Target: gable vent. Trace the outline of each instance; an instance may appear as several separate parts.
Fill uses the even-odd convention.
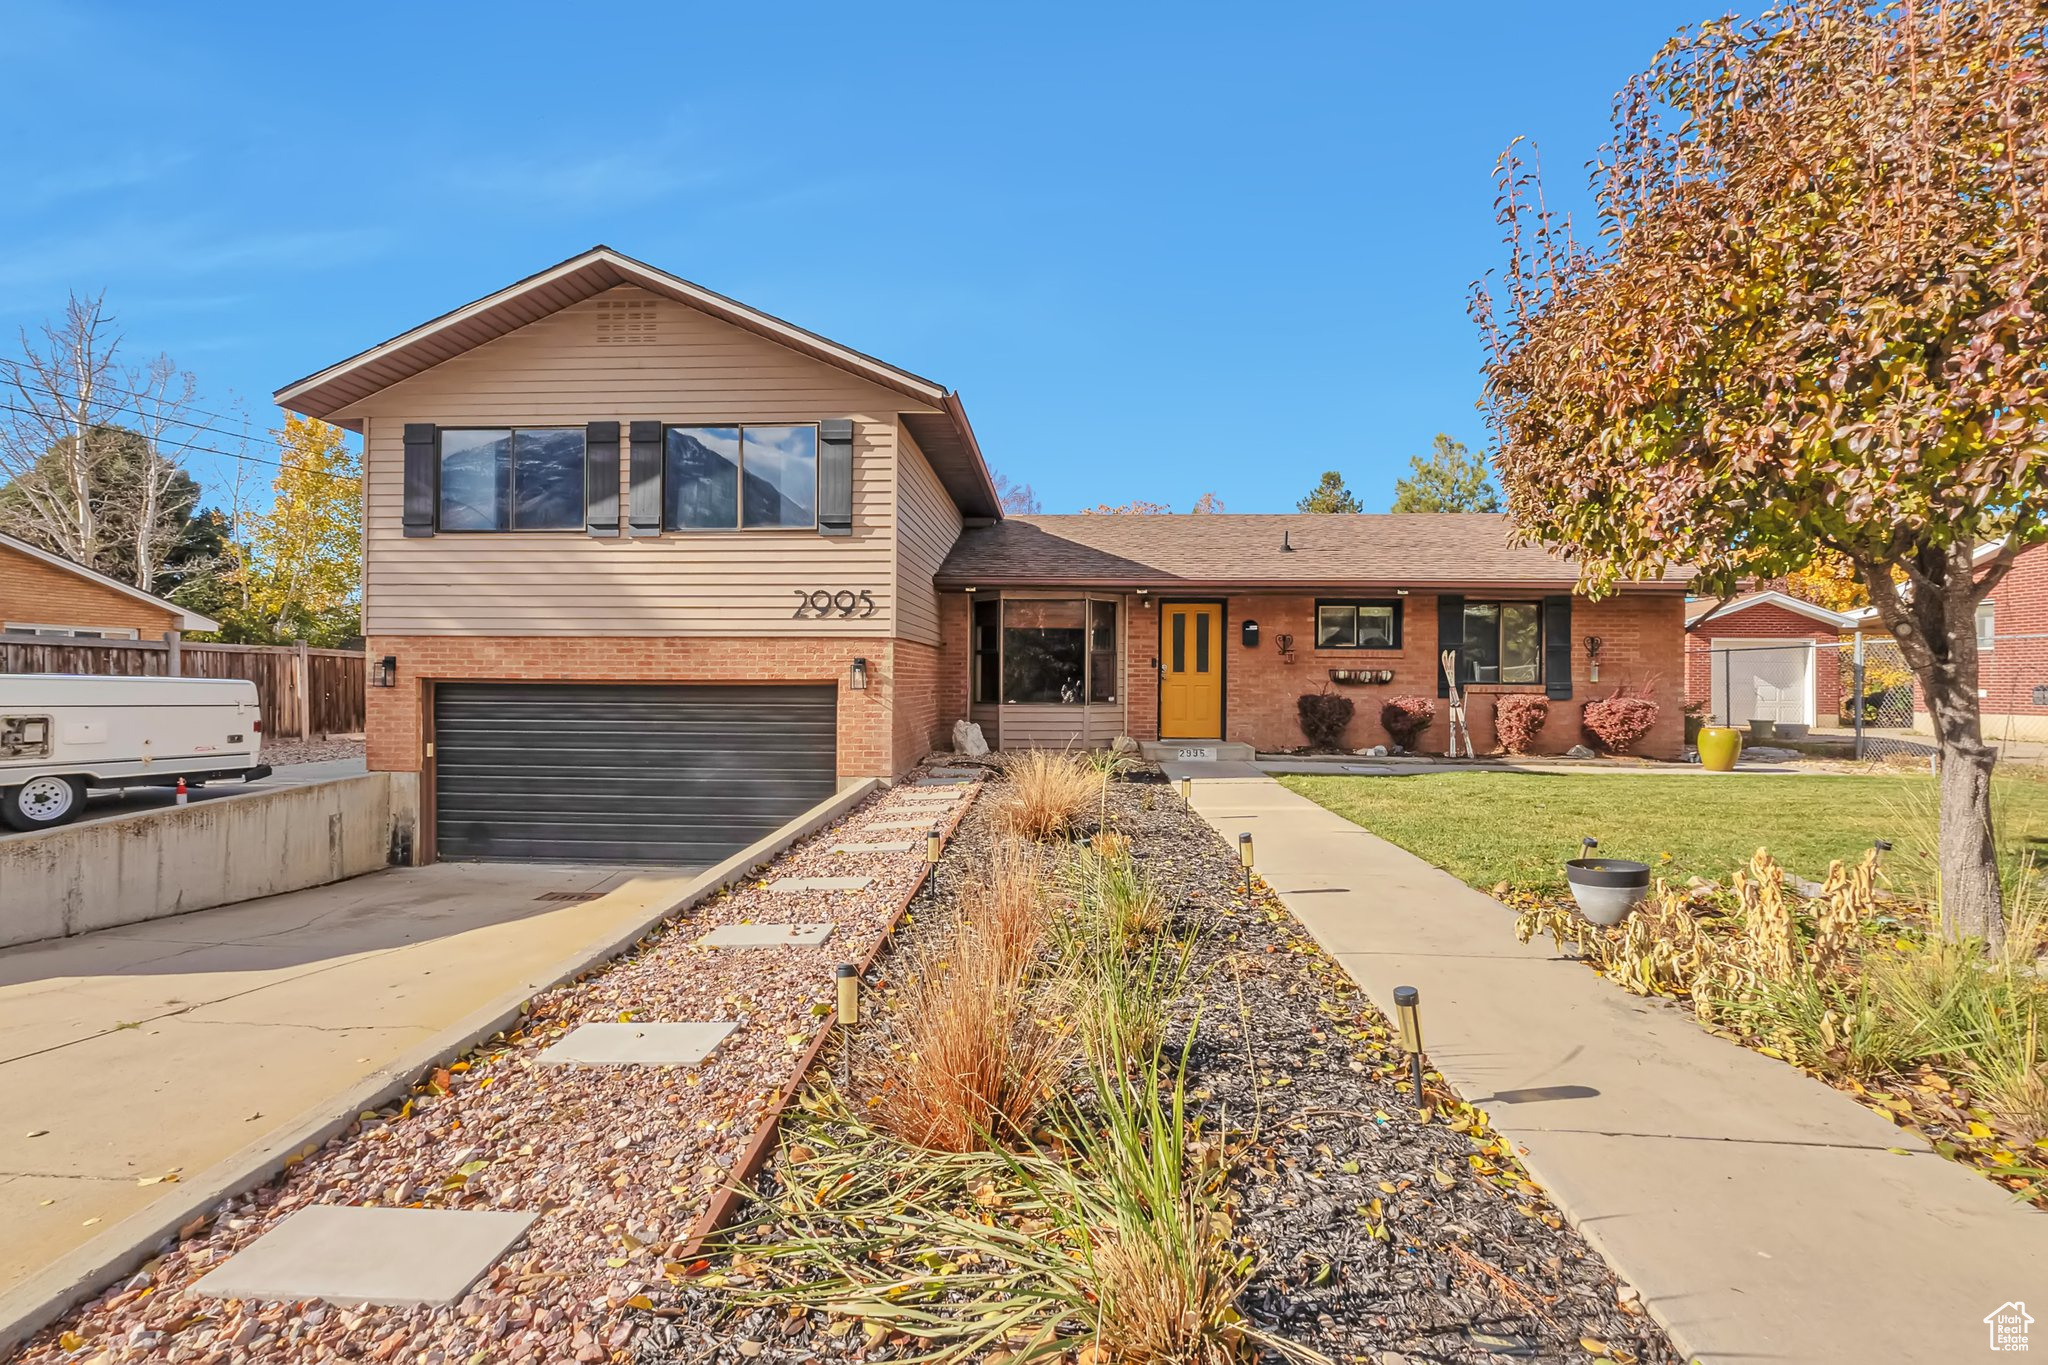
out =
[[[601,345],[621,345],[644,344],[654,341],[657,335],[656,306],[653,300],[602,300],[597,302],[595,341]]]

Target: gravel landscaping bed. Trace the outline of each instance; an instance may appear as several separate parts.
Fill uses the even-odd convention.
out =
[[[428,1078],[402,1106],[371,1114],[273,1181],[198,1220],[141,1273],[35,1337],[19,1358],[22,1364],[243,1361],[565,1362],[627,1358],[643,1320],[632,1314],[736,1162],[809,1048],[833,997],[833,964],[863,959],[880,940],[923,868],[923,839],[906,852],[832,854],[834,843],[890,841],[868,827],[915,814],[945,824],[974,796],[968,787],[949,805],[912,799],[898,786],[788,851],[751,882],[697,906],[591,976],[537,995],[523,1024]],[[453,1308],[416,1309],[214,1300],[189,1292],[194,1282],[295,1210],[318,1203],[538,1212],[528,1235]],[[734,1021],[740,1025],[696,1068],[541,1066],[536,1056],[580,1023]],[[719,925],[807,921],[838,926],[823,947],[703,948],[696,940]],[[765,891],[777,877],[872,876],[863,891]]]
[[[277,766],[364,757],[365,751],[365,737],[360,735],[344,736],[318,736],[304,739],[296,738],[266,739],[261,748],[261,760]]]
[[[1428,1113],[1417,1113],[1397,1033],[1261,885],[1247,898],[1236,856],[1152,769],[1138,769],[1110,787],[1110,827],[1132,838],[1131,855],[1168,900],[1174,935],[1194,934],[1193,963],[1166,1050],[1177,1059],[1192,1024],[1185,1089],[1204,1151],[1226,1153],[1227,1243],[1255,1260],[1239,1304],[1250,1324],[1331,1359],[1389,1364],[1517,1359],[1669,1362],[1678,1359],[1636,1299],[1527,1178],[1507,1144],[1430,1073]],[[785,1236],[772,1211],[822,1202],[806,1164],[851,1131],[828,1096],[827,1061],[803,1107],[784,1117],[781,1149],[753,1183],[756,1221],[737,1232],[738,1251],[689,1268],[673,1289],[651,1292],[640,1365],[684,1365],[746,1359],[785,1362],[905,1359],[933,1349],[847,1315],[748,1300],[767,1272],[747,1249]],[[998,838],[992,817],[1004,794],[999,780],[966,819],[942,861],[937,910],[989,860]],[[875,971],[879,1008],[914,954],[936,947],[949,917],[922,904]],[[904,1244],[889,1251],[889,1263],[907,1268],[959,1250]],[[1118,1358],[1077,1339],[1066,1359],[1104,1365]],[[1000,1347],[980,1359],[1008,1359]]]

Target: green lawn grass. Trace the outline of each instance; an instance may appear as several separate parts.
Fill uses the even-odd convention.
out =
[[[1387,777],[1286,776],[1282,784],[1484,890],[1503,882],[1525,890],[1562,888],[1562,861],[1577,854],[1582,836],[1599,838],[1601,855],[1641,860],[1680,882],[1692,874],[1722,882],[1761,845],[1796,875],[1819,879],[1831,859],[1856,860],[1878,837],[1893,840],[1896,850],[1886,866],[1903,891],[1926,892],[1935,834],[1934,785],[1927,776],[1832,776],[1569,774],[1470,771]],[[2048,776],[2031,769],[2005,769],[1996,780],[1994,804],[2002,853],[2010,864],[2024,851],[2048,862]]]

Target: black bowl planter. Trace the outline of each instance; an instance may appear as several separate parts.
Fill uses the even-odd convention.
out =
[[[1581,912],[1590,922],[1604,927],[1619,924],[1648,893],[1651,870],[1646,863],[1612,858],[1591,857],[1567,860],[1565,867],[1568,883]]]

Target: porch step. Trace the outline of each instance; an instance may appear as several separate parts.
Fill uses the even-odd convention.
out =
[[[1154,762],[1194,762],[1199,761],[1250,762],[1256,759],[1256,751],[1253,745],[1236,742],[1191,740],[1187,741],[1153,741],[1140,743],[1142,757]]]

